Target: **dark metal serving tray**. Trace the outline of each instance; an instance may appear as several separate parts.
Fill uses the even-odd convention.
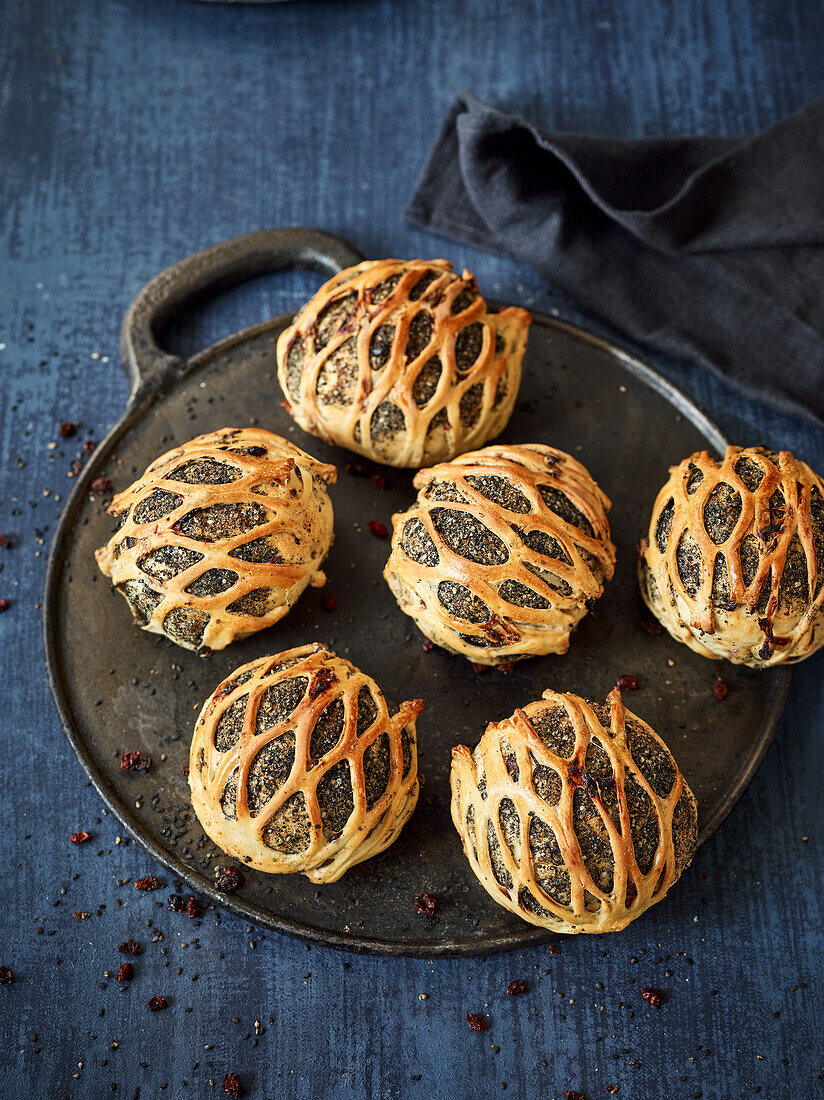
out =
[[[488,721],[501,719],[551,686],[601,701],[621,674],[632,673],[643,686],[626,701],[666,739],[700,802],[700,840],[711,835],[745,789],[769,744],[787,692],[789,670],[761,672],[706,661],[664,635],[650,638],[639,627],[643,613],[635,580],[636,546],[668,467],[700,447],[722,452],[726,440],[687,398],[645,365],[610,344],[559,320],[534,314],[520,396],[504,440],[552,443],[582,460],[614,502],[610,518],[618,554],[617,575],[574,635],[569,653],[524,661],[510,674],[475,671],[468,661],[436,649],[425,653],[420,633],[398,609],[381,576],[389,545],[370,534],[368,520],[384,521],[412,501],[412,472],[362,465],[386,474],[386,489],[344,471],[352,456],[299,431],[282,408],[275,380],[275,340],[292,317],[281,316],[245,329],[185,361],[163,352],[155,340],[161,325],[200,296],[288,266],[311,267],[328,275],[361,259],[348,244],[318,231],[288,229],[259,232],[206,250],[165,271],[141,291],[123,322],[122,352],[134,385],[126,412],[86,464],[60,521],[49,562],[43,613],[50,682],[65,730],[90,778],[111,810],[150,853],[193,890],[260,925],[338,947],[424,957],[481,953],[539,943],[547,936],[494,904],[473,878],[449,816],[449,749],[459,741],[474,746]],[[419,723],[419,758],[425,781],[417,810],[397,841],[385,854],[357,866],[336,883],[319,888],[300,875],[274,876],[246,870],[246,885],[230,897],[215,891],[214,870],[228,860],[206,839],[191,809],[184,770],[195,716],[205,697],[230,671],[253,657],[319,639],[370,673],[393,701],[423,696],[429,704]],[[311,588],[283,622],[205,659],[135,628],[122,600],[98,572],[92,553],[113,530],[104,497],[90,492],[91,481],[104,475],[122,490],[160,453],[196,434],[254,420],[340,468],[339,483],[332,491],[336,539],[325,569],[338,609],[330,614]],[[147,773],[121,772],[120,753],[136,749],[153,758]],[[414,912],[413,898],[424,890],[442,899],[435,917]],[[720,672],[730,687],[727,701],[716,701],[711,686]]]

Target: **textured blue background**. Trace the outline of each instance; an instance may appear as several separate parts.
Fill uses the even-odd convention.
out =
[[[557,955],[542,949],[502,957],[433,963],[351,957],[261,933],[211,909],[200,924],[165,910],[165,895],[138,895],[129,882],[156,869],[103,812],[59,728],[43,672],[39,611],[46,552],[80,439],[100,436],[121,412],[128,390],[116,360],[119,319],[137,289],[162,267],[208,244],[266,225],[311,224],[348,236],[366,255],[442,255],[473,268],[487,293],[597,326],[523,267],[405,228],[400,216],[448,102],[461,87],[552,127],[635,135],[746,132],[765,126],[824,91],[824,15],[819,1],[672,0],[419,0],[319,0],[255,8],[192,5],[174,0],[5,0],[0,6],[0,525],[15,545],[0,552],[0,594],[12,603],[0,620],[3,672],[0,963],[13,967],[17,981],[0,987],[0,1092],[4,1097],[221,1096],[224,1072],[238,1072],[249,1097],[465,1097],[502,1091],[550,1099],[576,1088],[592,1100],[616,1084],[619,1098],[824,1096],[822,913],[822,654],[798,668],[780,732],[751,788],[665,904],[616,937],[564,939]],[[823,435],[747,402],[688,366],[650,357],[737,441],[787,447],[824,469]],[[262,281],[174,329],[175,350],[190,350],[240,325],[299,305],[318,280],[301,273]],[[131,936],[145,944],[132,982],[121,986],[104,975],[118,965],[117,943]],[[639,998],[643,984],[663,989],[666,1003],[655,1012]],[[55,427],[67,419],[82,421],[81,436],[58,442]],[[466,1011],[488,1013],[489,1030],[477,1036],[465,1024]],[[144,1006],[155,993],[168,997],[170,1009],[154,1015]],[[512,978],[528,980],[528,995],[506,996]],[[84,847],[67,841],[78,828],[94,834]]]

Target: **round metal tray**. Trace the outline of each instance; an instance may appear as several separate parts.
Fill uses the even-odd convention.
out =
[[[496,906],[474,880],[449,817],[449,749],[460,741],[474,746],[488,721],[501,719],[551,686],[601,701],[621,673],[632,673],[643,685],[627,702],[666,739],[700,802],[700,840],[712,834],[750,781],[771,739],[789,685],[789,670],[760,672],[707,661],[664,636],[648,637],[638,626],[645,616],[635,584],[636,546],[668,467],[698,448],[724,449],[723,435],[690,402],[651,369],[608,343],[551,317],[533,316],[520,399],[503,440],[550,442],[582,460],[614,502],[610,518],[618,554],[617,575],[575,634],[568,654],[523,661],[511,674],[476,672],[468,662],[438,649],[424,652],[421,635],[397,607],[381,576],[389,545],[369,534],[368,520],[384,521],[412,501],[411,472],[385,469],[386,490],[344,471],[351,456],[299,431],[282,408],[275,378],[275,338],[292,317],[281,316],[241,331],[185,361],[162,352],[154,336],[160,325],[199,296],[286,266],[312,267],[330,274],[361,259],[347,243],[312,230],[267,230],[200,252],[158,276],[139,294],[124,321],[122,351],[134,384],[126,413],[89,460],[65,509],[51,549],[44,606],[45,641],[51,685],[66,733],[104,801],[138,841],[192,890],[262,926],[338,947],[425,957],[482,953],[539,943],[547,936]],[[418,809],[388,852],[351,870],[337,883],[319,888],[300,875],[274,876],[247,870],[245,886],[229,897],[214,888],[214,869],[228,861],[205,837],[190,807],[185,769],[193,722],[205,696],[233,669],[253,657],[320,640],[371,674],[391,699],[424,697],[429,705],[419,721],[419,764],[425,779]],[[107,475],[117,490],[124,488],[161,452],[201,432],[255,421],[339,467],[339,483],[332,489],[337,536],[325,570],[338,607],[330,614],[310,588],[283,622],[205,659],[135,628],[122,600],[98,572],[92,555],[113,530],[103,497],[89,493],[92,479]],[[153,758],[152,770],[139,774],[119,770],[120,753],[136,748]],[[421,890],[437,894],[442,903],[432,918],[415,913],[412,902]],[[714,699],[711,686],[720,672],[730,687],[726,703]]]

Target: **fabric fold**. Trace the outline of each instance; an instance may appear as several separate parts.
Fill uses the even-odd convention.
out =
[[[626,141],[606,137],[550,133],[463,94],[453,103],[420,179],[406,217],[421,227],[526,261],[554,285],[634,339],[699,364],[726,379],[740,391],[819,424],[824,424],[824,98],[759,134],[742,138],[696,138]]]

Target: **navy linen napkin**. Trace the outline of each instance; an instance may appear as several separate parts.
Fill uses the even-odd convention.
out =
[[[751,137],[626,140],[545,131],[463,93],[452,105],[405,216],[421,227],[523,260],[578,302],[636,340],[703,365],[742,392],[820,425],[824,424],[824,99],[818,100],[764,132]]]

